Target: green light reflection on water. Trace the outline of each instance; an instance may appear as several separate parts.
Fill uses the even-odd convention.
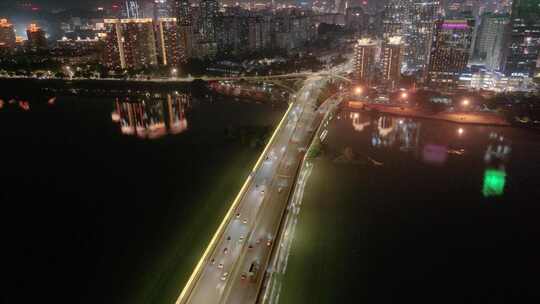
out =
[[[506,172],[501,170],[491,169],[486,169],[484,175],[483,188],[482,192],[485,197],[498,196],[502,195],[504,193],[504,189],[506,181]]]

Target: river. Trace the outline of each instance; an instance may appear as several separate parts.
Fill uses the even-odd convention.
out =
[[[538,245],[540,226],[540,134],[515,128],[466,125],[438,121],[383,115],[344,109],[338,112],[329,125],[322,146],[322,155],[312,161],[313,166],[306,185],[279,294],[279,303],[469,303],[514,303],[537,302],[539,294],[535,278],[540,270]]]
[[[286,108],[285,104],[267,104],[244,100],[234,100],[213,95],[204,89],[182,86],[175,90],[132,91],[127,88],[116,87],[113,94],[105,88],[94,95],[88,89],[82,95],[78,91],[51,89],[21,83],[18,87],[5,86],[1,93],[0,122],[0,171],[3,250],[7,255],[3,272],[9,283],[3,296],[7,303],[47,302],[64,303],[172,303],[177,297],[222,217],[250,171],[270,134]]]

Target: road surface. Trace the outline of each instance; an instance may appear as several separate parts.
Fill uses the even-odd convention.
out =
[[[293,188],[298,168],[327,107],[316,110],[316,100],[327,81],[343,73],[351,70],[353,62],[349,62],[321,73],[309,75],[302,88],[296,94],[293,101],[273,135],[252,172],[226,215],[177,300],[175,304],[194,303],[208,304],[215,303],[231,303],[238,304],[255,302],[262,284],[282,216],[287,206],[289,195]]]
[[[260,162],[250,176],[250,180],[244,187],[238,200],[215,236],[209,247],[208,252],[204,255],[177,302],[178,304],[185,303],[254,303],[263,278],[282,214],[287,204],[289,192],[293,186],[296,172],[319,121],[321,116],[315,109],[316,100],[321,88],[326,83],[327,78],[313,76],[307,79],[283,119],[263,154]]]

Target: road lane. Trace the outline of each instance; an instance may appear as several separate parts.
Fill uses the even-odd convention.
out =
[[[297,169],[311,140],[312,134],[322,115],[316,111],[316,100],[322,88],[330,77],[313,76],[308,79],[297,95],[298,96],[287,112],[251,174],[204,254],[178,300],[176,304],[191,303],[254,303],[256,298],[269,261],[272,248],[282,215],[287,205],[288,197],[293,185]],[[248,272],[253,264],[257,270],[252,278]]]
[[[320,118],[313,105],[316,103],[316,96],[325,81],[316,77],[305,85],[294,116],[296,123],[285,150],[285,154],[278,166],[274,181],[270,186],[269,197],[264,206],[258,219],[254,232],[247,243],[255,244],[252,249],[243,250],[236,268],[231,274],[231,282],[227,285],[220,303],[255,303],[270,256],[272,248],[263,242],[257,244],[257,240],[269,236],[271,241],[270,246],[274,242],[281,218],[287,204],[289,192],[292,188],[298,166],[302,160],[304,152],[311,141],[311,132],[317,124],[317,118]],[[254,278],[250,277],[249,271],[252,265],[258,265],[259,269]]]

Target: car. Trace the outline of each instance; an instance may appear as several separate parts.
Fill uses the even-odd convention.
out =
[[[220,269],[222,269],[224,265],[222,264],[224,263],[219,263],[217,267]]]
[[[236,216],[236,218],[239,218],[240,217],[240,213],[237,213]]]
[[[239,240],[240,243],[243,242],[244,238],[244,235],[240,235]]]
[[[247,274],[246,273],[242,273],[241,276],[241,280],[245,280],[247,278]]]
[[[210,262],[213,266],[215,264],[215,260],[213,257]]]
[[[253,247],[254,246],[250,244],[248,247],[248,250],[251,250]]]
[[[224,281],[226,280],[229,274],[229,272],[224,272],[222,276],[221,275],[221,280]]]
[[[248,220],[246,219],[244,219],[243,222],[245,224],[247,224]]]
[[[269,238],[269,241],[268,239],[266,245],[269,246],[271,246],[272,242]]]
[[[265,194],[265,190],[261,190],[260,194],[261,192],[261,195],[263,195]]]
[[[231,240],[231,236],[228,236],[226,240],[229,241]]]
[[[224,248],[223,253],[226,254],[228,253],[228,248]]]

